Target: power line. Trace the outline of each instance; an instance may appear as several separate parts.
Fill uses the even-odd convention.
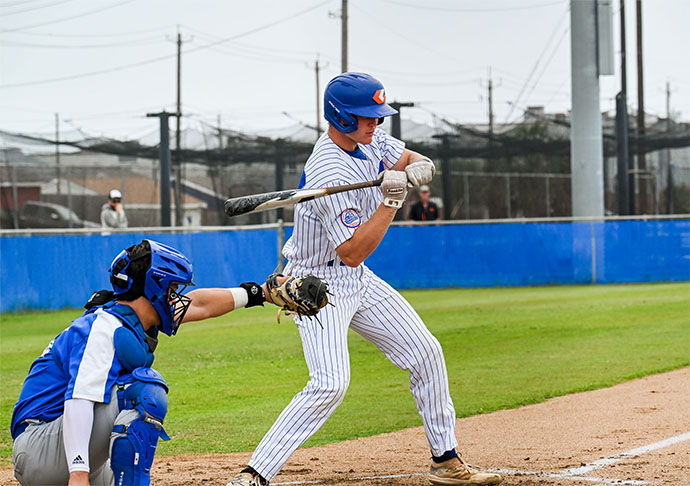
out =
[[[185,53],[189,53],[232,41],[239,38],[244,37],[269,28],[303,15],[331,2],[331,0],[325,0],[289,16],[255,28],[233,36],[227,37],[211,43],[187,50]]]
[[[273,46],[269,47],[265,47],[239,42],[233,42],[233,47],[243,48],[249,50],[254,50],[272,53],[273,54],[277,52],[296,54],[301,54],[311,56],[315,55],[314,51],[287,49],[281,49]],[[211,33],[199,30],[188,25],[183,24],[179,26],[195,33],[202,37],[206,37],[210,41],[214,41],[222,39],[222,37]]]
[[[400,6],[424,10],[429,10],[449,12],[498,12],[522,10],[526,10],[564,4],[563,0],[549,2],[537,4],[519,6],[492,8],[469,8],[463,7],[459,8],[430,6],[425,3],[409,3],[398,0],[382,0],[384,2]]]
[[[167,31],[176,26],[174,25],[168,25],[152,29],[140,30],[106,34],[105,33],[93,34],[72,34],[56,33],[26,32],[22,31],[12,32],[15,34],[44,37],[73,38],[92,38],[115,37],[123,37],[132,35],[149,34],[156,32]]]
[[[40,48],[47,49],[82,49],[99,48],[122,47],[131,46],[150,45],[164,42],[164,39],[158,35],[127,41],[106,43],[90,44],[51,44],[31,43],[8,41],[4,41],[3,45],[7,47]]]
[[[305,58],[299,59],[290,59],[283,56],[258,55],[232,51],[222,47],[216,46],[208,48],[211,50],[220,54],[236,58],[240,58],[252,61],[270,63],[297,64],[301,64],[305,62]]]
[[[561,28],[563,21],[567,19],[567,15],[570,10],[569,5],[560,20],[557,23],[555,28],[549,37],[542,52],[541,52],[528,76],[517,97],[511,105],[509,112],[503,123],[507,123],[514,110],[514,108],[520,101],[525,90],[529,84],[532,77],[538,69],[540,61],[543,59],[555,36]]]
[[[47,79],[20,83],[0,85],[0,89],[31,86],[56,82],[60,82],[70,80],[89,77],[114,72],[141,66],[166,60],[177,56],[174,54],[169,54],[129,64],[113,67],[90,72]]]
[[[534,82],[529,92],[526,94],[524,103],[526,103],[534,90],[553,59],[559,48],[561,44],[570,30],[570,26],[564,30],[564,31],[558,42],[552,52],[550,56],[544,64],[542,69],[537,77]]]
[[[440,56],[446,60],[452,60],[458,62],[462,62],[461,60],[448,55],[432,47],[426,45],[417,41],[413,40],[391,28],[387,23],[375,22],[371,19],[375,19],[379,17],[373,15],[364,9],[359,5],[355,5],[355,8],[365,14],[365,19],[378,28],[382,27],[397,36],[411,44]]]
[[[23,13],[27,12],[31,12],[45,8],[74,1],[75,0],[58,0],[53,2],[38,6],[10,12],[4,13],[0,13],[0,17],[9,16]]]
[[[133,2],[134,0],[125,0],[123,1],[119,1],[101,8],[88,11],[72,16],[53,20],[36,24],[9,29],[4,29],[0,30],[0,33],[15,32],[53,24],[78,18],[98,13]]]
[[[41,1],[39,0],[19,0],[21,1],[16,1],[4,2],[0,4],[0,8],[5,8],[17,5],[22,5],[31,3],[35,3],[37,1]]]
[[[48,79],[19,83],[0,85],[0,89],[5,88],[23,87],[64,81],[94,76],[128,69],[166,60],[177,56],[174,54],[168,54],[132,63],[85,73],[76,74]],[[183,52],[186,54],[195,52],[216,46],[220,44],[253,34],[290,20],[316,9],[330,2],[332,0],[326,0],[320,2],[313,6],[291,15],[249,30],[242,33],[189,49]]]

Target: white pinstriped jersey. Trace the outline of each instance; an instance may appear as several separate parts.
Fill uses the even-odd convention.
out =
[[[321,266],[337,260],[336,248],[351,237],[360,225],[370,219],[379,206],[383,199],[380,188],[374,187],[341,193],[298,204],[295,208],[295,225],[293,233],[283,249],[283,253],[292,265],[305,268],[311,268]],[[300,185],[306,188],[320,188],[348,184],[376,179],[384,169],[390,169],[402,155],[404,148],[404,143],[392,137],[382,130],[376,129],[371,145],[358,145],[358,157],[347,152],[335,144],[326,133],[321,136],[305,166],[302,180]]]
[[[396,366],[410,372],[410,386],[423,422],[432,454],[439,456],[457,446],[454,429],[455,413],[449,391],[447,373],[440,344],[429,331],[411,305],[394,289],[362,264],[355,268],[347,266],[339,259],[335,248],[349,239],[360,225],[370,219],[383,200],[380,188],[375,187],[332,195],[295,205],[295,230],[282,251],[289,261],[285,271],[296,275],[312,273],[324,279],[329,284],[331,306],[327,306],[319,312],[320,324],[313,319],[294,316],[302,341],[310,378],[305,388],[293,398],[257,447],[248,464],[269,481],[275,477],[294,450],[319,429],[342,402],[350,380],[349,350],[347,344],[348,330],[352,329],[376,345]],[[359,146],[355,152],[349,153],[338,147],[326,133],[318,141],[305,167],[300,186],[310,188],[334,186],[376,179],[381,171],[391,168],[402,156],[404,144],[380,130],[376,130],[372,144]]]

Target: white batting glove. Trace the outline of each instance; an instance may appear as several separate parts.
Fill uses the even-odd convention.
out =
[[[392,170],[385,170],[382,174],[383,179],[380,188],[384,197],[383,205],[397,209],[402,207],[407,194],[407,188],[408,178],[405,172]]]
[[[428,184],[432,179],[436,171],[434,163],[430,159],[426,157],[410,164],[404,169],[408,180],[412,186],[417,187],[423,184]]]

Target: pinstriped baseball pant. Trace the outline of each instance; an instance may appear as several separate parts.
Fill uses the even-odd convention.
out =
[[[350,368],[347,335],[349,327],[370,341],[398,367],[409,372],[411,390],[421,417],[432,454],[438,455],[457,446],[455,435],[455,412],[449,392],[448,379],[442,350],[438,341],[428,330],[412,306],[394,289],[362,265],[356,269],[293,269],[292,274],[314,273],[326,280],[333,295],[331,299],[335,306],[327,306],[319,312],[323,329],[315,319],[296,319],[302,342],[310,379],[305,388],[294,397],[259,444],[248,464],[269,481],[275,477],[293,452],[322,426],[343,400],[350,381]]]

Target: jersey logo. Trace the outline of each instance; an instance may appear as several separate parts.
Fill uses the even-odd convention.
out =
[[[77,455],[72,462],[72,465],[80,464],[84,466],[85,462],[82,458],[81,455]]]
[[[361,218],[359,214],[353,209],[348,209],[341,213],[340,217],[342,222],[346,227],[351,228],[357,228],[361,223]]]
[[[47,346],[39,357],[43,357],[50,353],[54,344],[54,340],[55,339],[51,340]]]
[[[378,104],[382,104],[386,102],[386,100],[385,89],[379,89],[381,90],[376,91],[373,97],[374,101]]]

